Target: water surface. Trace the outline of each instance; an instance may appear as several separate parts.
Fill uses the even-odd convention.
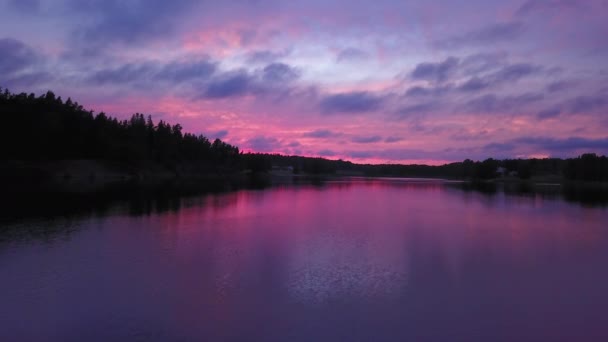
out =
[[[120,204],[106,210],[86,214],[4,221],[0,237],[0,340],[9,341],[399,341],[608,341],[608,211],[605,206],[572,202],[558,190],[544,193],[493,190],[481,192],[436,181],[370,180],[342,180],[316,185],[289,186],[258,190]]]

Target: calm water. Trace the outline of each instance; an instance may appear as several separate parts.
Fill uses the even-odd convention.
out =
[[[293,186],[134,204],[126,203],[84,215],[5,222],[0,235],[0,341],[13,341],[459,341],[608,341],[608,208],[566,201],[558,190],[549,195],[470,191],[435,181],[420,182],[381,180],[328,182],[321,186]]]

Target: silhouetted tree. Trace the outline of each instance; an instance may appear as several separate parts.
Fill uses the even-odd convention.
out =
[[[34,94],[13,94],[6,89],[0,89],[0,160],[46,160],[91,159],[137,162],[142,161],[152,161],[174,168],[181,163],[197,164],[219,171],[246,169],[261,172],[270,170],[273,166],[290,167],[296,172],[312,174],[331,174],[339,170],[355,172],[369,176],[424,177],[437,177],[467,179],[490,179],[496,177],[496,171],[499,166],[509,171],[516,171],[521,178],[563,175],[567,180],[608,181],[608,158],[591,153],[584,154],[576,158],[563,160],[555,158],[537,159],[509,159],[503,160],[487,159],[481,162],[469,160],[439,166],[386,164],[379,165],[355,164],[347,161],[274,154],[242,154],[237,147],[217,139],[212,142],[205,136],[184,132],[181,125],[168,123],[162,120],[155,124],[151,116],[136,113],[128,120],[120,120],[108,116],[102,112],[95,115],[70,98],[64,102],[50,90],[38,97]]]
[[[103,112],[96,115],[91,111],[84,110],[82,106],[70,98],[64,102],[51,91],[37,98],[32,94],[14,94],[0,88],[0,113],[3,123],[0,127],[0,157],[5,160],[53,160],[76,159],[96,159],[130,161],[151,160],[167,164],[173,164],[185,161],[205,163],[209,165],[225,165],[233,167],[238,165],[239,149],[218,139],[212,146],[206,137],[182,132],[182,126],[178,124],[172,125],[161,121],[156,126],[151,117],[136,112],[129,120],[119,120],[109,117]]]

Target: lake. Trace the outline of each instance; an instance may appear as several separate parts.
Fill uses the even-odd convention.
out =
[[[495,186],[478,188],[438,180],[348,179],[197,196],[124,201],[85,211],[2,221],[0,235],[0,341],[485,341],[608,341],[608,210],[605,201],[586,200],[586,194],[563,192],[559,186],[546,185],[544,190]]]

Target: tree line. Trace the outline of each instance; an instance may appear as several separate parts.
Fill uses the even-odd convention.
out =
[[[238,164],[240,152],[238,148],[218,139],[211,141],[205,136],[182,132],[182,127],[178,124],[172,125],[161,120],[156,124],[150,116],[137,113],[127,120],[120,120],[108,116],[102,112],[95,114],[69,98],[65,101],[50,91],[38,97],[33,94],[13,94],[8,91],[0,89],[0,111],[3,123],[0,127],[0,156],[5,160],[51,160],[92,159],[126,161],[132,162],[148,160],[166,164],[182,162],[204,162],[231,166]]]
[[[3,122],[0,126],[0,160],[43,160],[97,159],[129,162],[152,161],[168,166],[174,166],[180,163],[197,163],[226,171],[239,171],[266,172],[276,168],[289,169],[295,174],[326,174],[347,173],[368,176],[417,177],[438,177],[460,179],[491,179],[499,177],[514,177],[526,180],[535,177],[557,176],[567,180],[608,181],[608,158],[591,153],[568,159],[551,158],[539,159],[513,159],[497,160],[492,158],[481,161],[466,160],[439,166],[387,164],[356,164],[348,161],[274,154],[240,153],[239,148],[217,139],[210,141],[206,136],[183,132],[179,124],[172,125],[162,120],[156,123],[150,117],[136,112],[128,121],[107,116],[104,112],[96,114],[69,98],[65,101],[50,91],[39,96],[25,93],[15,94],[0,88],[0,112]]]
[[[412,164],[408,165],[396,164],[356,164],[348,161],[273,154],[258,154],[248,155],[250,168],[260,171],[268,171],[273,168],[291,168],[294,173],[321,174],[349,173],[372,177],[437,177],[453,179],[479,179],[484,180],[505,177],[525,180],[533,178],[551,177],[569,180],[596,181],[608,181],[608,157],[589,153],[576,158],[564,159],[557,158],[531,159],[509,159],[499,160],[490,158],[482,161],[475,161],[467,159],[462,162],[457,162],[436,166]]]

